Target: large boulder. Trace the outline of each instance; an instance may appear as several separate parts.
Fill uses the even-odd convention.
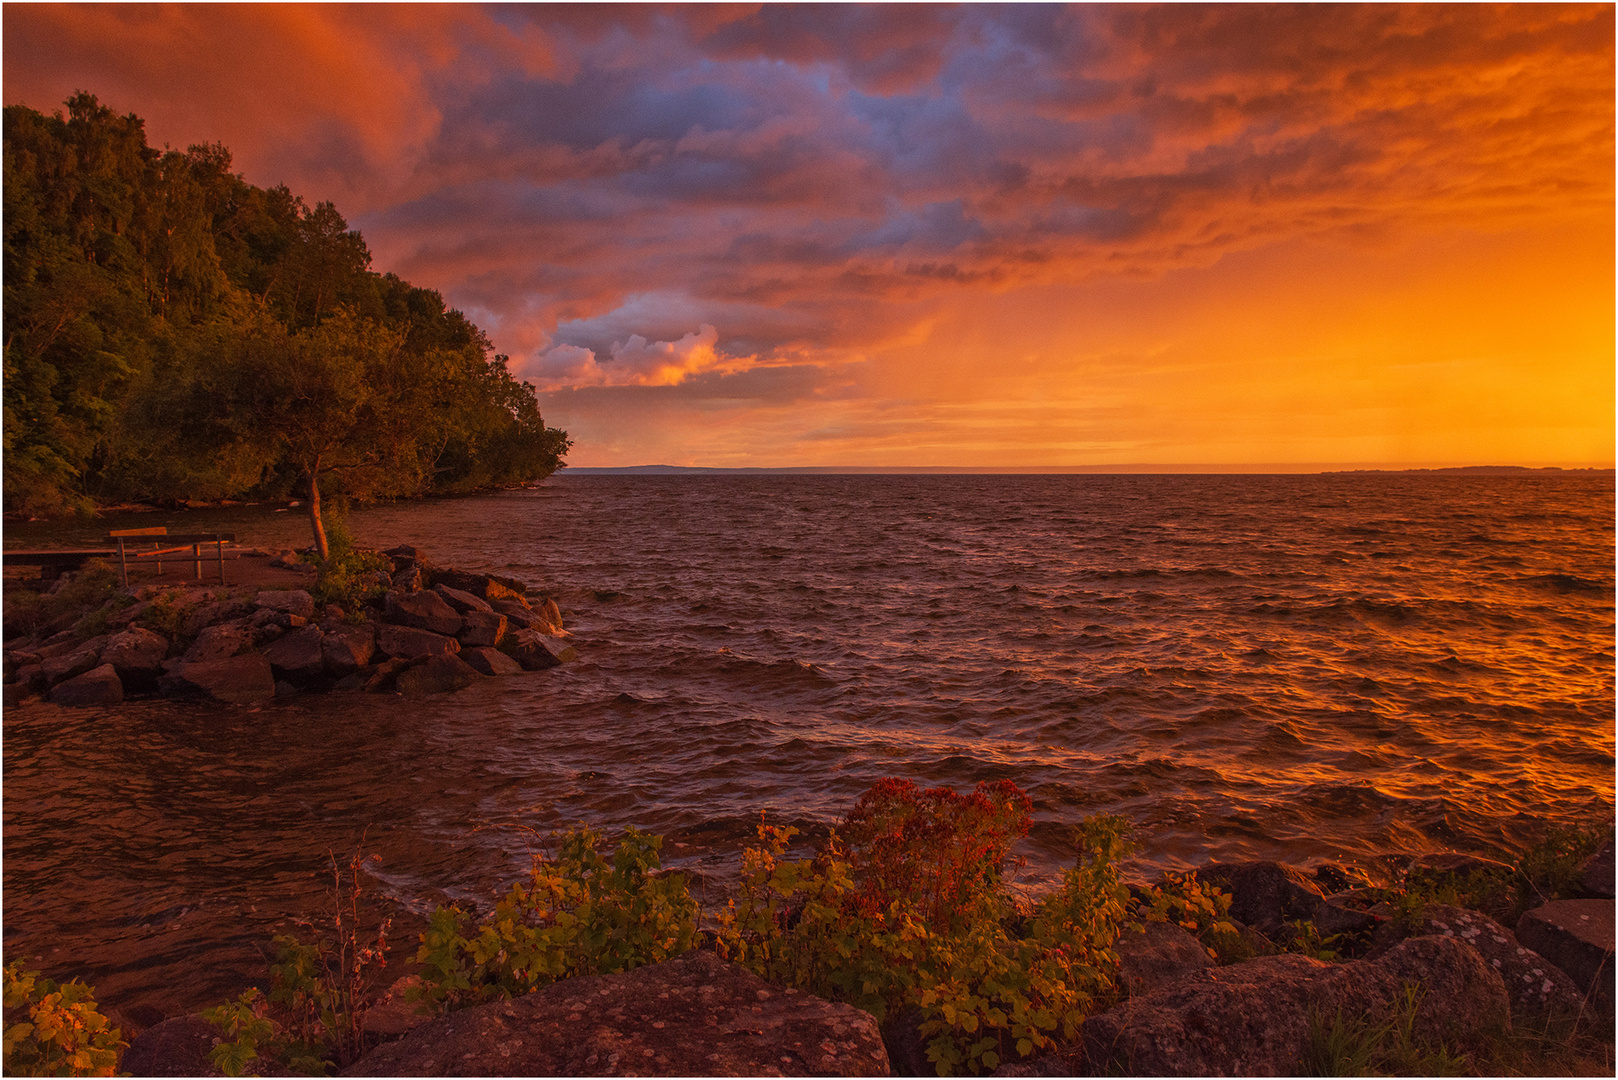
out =
[[[376,650],[374,625],[368,623],[358,624],[338,623],[327,631],[320,644],[327,671],[339,677],[354,673],[369,664]]]
[[[1296,954],[1284,954],[1202,971],[1088,1019],[1082,1030],[1082,1061],[1071,1055],[1058,1059],[1071,1076],[1081,1067],[1095,1070],[1082,1075],[1122,1074],[1149,1076],[1266,1076],[1298,1074],[1313,1019],[1386,1017],[1410,984],[1422,987],[1414,1020],[1415,1036],[1461,1043],[1509,1025],[1509,1005],[1501,979],[1476,952],[1454,938],[1430,937],[1410,938],[1379,959],[1331,965]]]
[[[380,1046],[342,1074],[352,1076],[578,1076],[603,1075],[712,1076],[888,1076],[888,1058],[873,1018],[860,1010],[768,984],[748,971],[701,949],[664,963],[644,966],[623,974],[566,979],[524,996],[463,1010],[415,1029],[400,1040]]]
[[[172,696],[201,696],[228,703],[249,704],[272,700],[275,693],[275,682],[270,664],[262,654],[247,653],[220,659],[179,664],[171,673],[159,679],[159,689]]]
[[[255,598],[255,605],[261,609],[268,609],[294,615],[306,620],[314,617],[316,609],[315,600],[306,590],[273,590],[259,592]]]
[[[378,627],[376,635],[376,647],[382,653],[390,657],[412,660],[420,658],[458,652],[459,644],[454,638],[421,629],[391,624],[383,624]]]
[[[434,592],[438,593],[448,604],[463,615],[468,612],[493,612],[492,608],[487,601],[474,594],[441,583],[434,586]]]
[[[204,628],[181,658],[186,662],[191,663],[218,660],[234,656],[251,648],[258,637],[250,619],[239,619]]]
[[[1536,952],[1566,973],[1582,993],[1587,994],[1598,1012],[1611,1024],[1614,1014],[1615,901],[1609,899],[1575,899],[1553,901],[1525,913],[1518,922],[1514,933],[1521,945]]]
[[[110,639],[105,636],[98,636],[82,643],[70,651],[47,657],[41,661],[42,672],[47,682],[53,685],[74,678],[91,670],[100,664],[100,653]]]
[[[124,696],[123,686],[114,667],[110,664],[104,664],[60,683],[50,692],[49,699],[53,704],[64,706],[91,706],[115,704],[122,701]]]
[[[403,592],[395,590],[387,593],[385,600],[385,619],[388,623],[425,630],[438,634],[452,636],[458,633],[462,626],[462,617],[442,597],[433,591]]]
[[[142,627],[134,627],[112,636],[100,655],[101,663],[113,665],[121,679],[153,679],[160,673],[162,661],[167,655],[171,643],[165,637]]]
[[[462,645],[467,647],[496,646],[503,640],[507,632],[507,620],[505,616],[496,612],[468,611],[463,616],[463,626],[458,638]]]
[[[483,676],[455,654],[443,654],[429,658],[425,661],[398,673],[395,684],[398,692],[411,695],[421,695],[454,691],[463,688]]]
[[[263,655],[277,673],[295,681],[311,679],[322,675],[325,665],[322,644],[325,635],[317,625],[306,625],[288,633],[264,649]]]
[[[497,649],[490,647],[473,647],[461,651],[458,655],[469,665],[482,674],[490,676],[501,676],[521,673],[524,669],[514,659]]]
[[[1139,933],[1127,930],[1119,934],[1113,948],[1119,957],[1119,985],[1129,997],[1141,996],[1215,964],[1206,948],[1192,935],[1176,924],[1159,921],[1146,921]]]
[[[1427,904],[1412,926],[1401,920],[1390,919],[1377,930],[1368,958],[1377,958],[1405,938],[1427,935],[1453,937],[1472,947],[1492,969],[1501,975],[1510,1001],[1513,1023],[1542,1021],[1554,1016],[1578,1012],[1583,993],[1562,970],[1537,953],[1521,944],[1513,932],[1481,912],[1446,905]]]
[[[534,630],[518,630],[509,637],[506,650],[526,671],[545,670],[573,660],[577,658],[577,650],[560,639]]]
[[[217,623],[226,622],[252,615],[254,610],[253,605],[240,601],[227,599],[200,604],[186,614],[180,630],[185,636],[194,637],[206,627]]]
[[[1322,937],[1372,929],[1381,921],[1377,916],[1329,902],[1315,881],[1303,871],[1271,861],[1253,861],[1233,864],[1212,863],[1198,869],[1197,876],[1202,882],[1215,885],[1232,896],[1231,916],[1273,940],[1284,941],[1291,935],[1284,925],[1289,921],[1308,921],[1314,923]]]

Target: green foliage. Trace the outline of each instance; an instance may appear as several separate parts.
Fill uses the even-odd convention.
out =
[[[1313,920],[1285,920],[1284,932],[1276,943],[1285,951],[1303,955],[1326,962],[1337,962],[1342,960],[1351,943],[1347,934],[1336,934],[1323,937]]]
[[[1125,849],[1122,820],[1104,815],[1085,821],[1077,836],[1078,858],[1057,892],[1039,903],[1025,921],[1002,886],[1001,873],[1012,843],[1027,831],[1028,797],[1011,784],[981,785],[970,796],[885,779],[864,795],[847,821],[848,847],[835,836],[809,861],[782,858],[795,830],[759,826],[760,847],[745,851],[741,888],[718,920],[717,950],[771,980],[855,1005],[885,1021],[909,1006],[918,1010],[929,1057],[941,1075],[986,1071],[1073,1037],[1084,1017],[1111,997],[1118,962],[1112,946],[1125,915],[1126,893],[1116,867]],[[1025,923],[1021,937],[1007,927]]]
[[[1298,1073],[1305,1076],[1459,1076],[1473,1073],[1467,1059],[1440,1044],[1417,1037],[1414,1028],[1422,991],[1409,985],[1395,1001],[1387,1018],[1378,1021],[1368,1017],[1344,1018],[1340,1012],[1328,1019],[1318,1014],[1311,1015],[1309,1036]]]
[[[662,838],[630,828],[620,837],[610,861],[601,854],[602,836],[588,829],[566,833],[555,860],[536,855],[527,883],[514,884],[490,917],[468,931],[466,915],[457,908],[440,908],[433,913],[417,957],[424,982],[416,997],[435,1011],[530,992],[557,979],[580,975],[616,973],[679,956],[695,943],[697,909],[682,874],[659,874]]]
[[[1140,908],[1140,917],[1148,921],[1172,922],[1199,939],[1212,958],[1223,960],[1232,953],[1238,951],[1239,936],[1235,926],[1227,917],[1234,897],[1213,885],[1198,881],[1195,870],[1184,874],[1166,873],[1163,886],[1149,886]]]
[[[9,589],[6,597],[5,630],[8,637],[36,633],[53,633],[73,626],[88,612],[92,613],[105,607],[113,601],[118,584],[118,571],[103,558],[91,558],[52,592],[37,593],[24,589]],[[92,630],[83,636],[95,636]]]
[[[86,511],[99,498],[273,496],[316,480],[354,497],[528,482],[553,472],[569,445],[565,434],[543,426],[533,386],[514,379],[483,333],[437,293],[372,270],[367,244],[329,201],[310,205],[284,187],[260,190],[233,173],[230,152],[217,144],[162,151],[147,146],[141,118],[119,114],[82,92],[67,102],[67,115],[46,116],[19,104],[4,109],[4,486],[6,509],[34,514]]]
[[[19,960],[5,967],[3,1001],[8,1020],[26,1010],[27,1020],[5,1024],[3,1053],[4,1073],[15,1076],[113,1076],[125,1043],[120,1034],[98,1010],[93,989],[74,979],[63,985],[42,977],[38,971],[24,971]]]
[[[220,1041],[210,1052],[210,1060],[226,1076],[238,1077],[244,1075],[247,1064],[259,1056],[258,1049],[261,1045],[268,1046],[276,1036],[278,1028],[264,1013],[264,998],[256,987],[243,992],[236,1002],[228,1002],[201,1012],[202,1018],[220,1030]]]
[[[1525,851],[1518,861],[1525,906],[1566,896],[1577,880],[1582,866],[1612,834],[1611,820],[1566,826],[1552,825],[1543,836]]]
[[[265,1056],[296,1075],[326,1075],[332,1062],[344,1067],[357,1059],[364,1048],[364,1017],[371,1003],[373,972],[386,966],[385,949],[391,919],[384,919],[374,934],[361,939],[359,902],[364,857],[357,853],[347,862],[348,880],[344,881],[344,867],[332,857],[332,935],[309,944],[287,934],[274,938],[278,960],[270,967],[271,991],[267,998],[255,986],[237,1000],[206,1011],[203,1016],[221,1030],[221,1041],[212,1052],[212,1060],[228,1075],[238,1075],[254,1057]]]
[[[329,558],[321,565],[316,583],[310,591],[317,604],[338,604],[346,613],[355,614],[368,601],[376,598],[386,591],[387,586],[372,579],[376,571],[390,571],[393,563],[389,557],[373,550],[356,548],[346,526],[346,511],[339,505],[326,514],[324,521],[329,547]]]

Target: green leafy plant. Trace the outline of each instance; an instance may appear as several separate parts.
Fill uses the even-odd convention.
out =
[[[1117,863],[1124,850],[1122,819],[1103,816],[1086,820],[1077,837],[1078,859],[1058,890],[1025,916],[1003,887],[1003,869],[1011,844],[1027,831],[1028,797],[1012,784],[981,785],[967,797],[940,788],[924,791],[903,780],[884,780],[863,795],[846,822],[847,843],[835,833],[812,860],[782,859],[794,830],[759,826],[760,847],[745,851],[741,889],[718,920],[717,951],[774,981],[856,1005],[889,1023],[914,1009],[929,1059],[940,1074],[983,1071],[1049,1047],[1056,1038],[1071,1039],[1085,1015],[1112,994],[1117,963],[1112,947],[1128,895],[1118,878]]]
[[[1147,886],[1143,900],[1138,907],[1140,917],[1145,920],[1174,923],[1198,938],[1212,958],[1221,959],[1235,949],[1232,940],[1240,941],[1236,927],[1228,918],[1233,897],[1215,886],[1198,880],[1194,870],[1185,874],[1167,873],[1161,886]]]
[[[235,1002],[228,1002],[201,1012],[201,1017],[220,1030],[220,1040],[210,1051],[210,1060],[226,1076],[238,1077],[244,1075],[248,1064],[259,1057],[259,1047],[269,1047],[281,1029],[265,1015],[265,1001],[261,992],[255,987],[243,992]]]
[[[696,939],[697,904],[689,895],[684,874],[659,874],[662,838],[630,828],[619,839],[609,861],[601,852],[602,836],[588,829],[565,833],[555,860],[536,854],[528,881],[516,883],[496,905],[491,916],[469,930],[469,917],[457,907],[439,908],[431,916],[416,959],[422,967],[422,985],[413,995],[433,1012],[530,992],[555,980],[578,975],[616,973],[675,957],[691,948]]]
[[[1322,935],[1318,927],[1311,919],[1298,920],[1285,920],[1284,925],[1285,932],[1277,943],[1284,951],[1304,955],[1326,962],[1337,962],[1343,959],[1344,948],[1347,944],[1345,934]]]
[[[5,1024],[3,1052],[4,1073],[16,1076],[113,1076],[125,1043],[118,1030],[99,1011],[92,988],[75,979],[63,984],[41,977],[40,972],[23,970],[20,960],[12,962],[4,970],[3,1004],[8,1018],[25,1011],[27,1019]]]
[[[1525,907],[1566,896],[1577,880],[1584,864],[1602,845],[1612,833],[1611,821],[1578,825],[1554,825],[1519,858],[1518,866]]]
[[[384,918],[373,932],[361,930],[360,900],[365,857],[356,852],[344,867],[332,856],[332,937],[320,936],[311,944],[286,934],[274,938],[278,960],[270,967],[271,991],[267,997],[255,986],[238,999],[205,1012],[203,1016],[221,1030],[221,1043],[212,1051],[215,1064],[228,1075],[235,1075],[257,1056],[269,1057],[299,1075],[325,1075],[331,1062],[344,1067],[358,1058],[364,1047],[364,1017],[373,1000],[374,973],[386,966],[385,951],[391,920]]]

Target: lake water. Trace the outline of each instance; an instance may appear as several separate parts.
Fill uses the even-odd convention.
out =
[[[1522,475],[1128,476],[571,476],[523,493],[357,509],[350,524],[362,544],[422,546],[437,563],[516,576],[557,597],[581,654],[577,664],[428,699],[333,694],[250,709],[152,701],[105,710],[6,709],[4,736],[4,954],[97,983],[103,1001],[172,1013],[212,1004],[263,978],[268,937],[325,905],[328,853],[374,852],[377,897],[406,935],[436,902],[486,900],[525,868],[531,836],[577,823],[666,833],[669,861],[702,873],[717,897],[761,814],[823,831],[876,779],[893,774],[959,789],[1006,777],[1030,791],[1037,811],[1023,879],[1034,888],[1069,861],[1072,823],[1103,809],[1131,819],[1139,847],[1134,876],[1220,859],[1275,858],[1305,866],[1331,859],[1384,869],[1389,856],[1445,850],[1509,856],[1543,823],[1612,814],[1614,765],[1614,485],[1611,473]],[[247,508],[131,518],[187,531],[226,527],[261,545],[307,545],[299,514]],[[8,526],[7,546],[98,537],[95,526]]]

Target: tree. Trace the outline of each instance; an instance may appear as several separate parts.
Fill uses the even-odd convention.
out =
[[[421,448],[433,440],[438,425],[428,408],[439,357],[406,355],[403,334],[339,308],[318,326],[293,334],[272,318],[262,317],[241,340],[232,364],[235,386],[230,407],[241,439],[257,446],[268,464],[290,466],[306,488],[312,534],[322,563],[331,557],[322,517],[321,480],[329,477],[346,496],[417,494],[424,488]]]

